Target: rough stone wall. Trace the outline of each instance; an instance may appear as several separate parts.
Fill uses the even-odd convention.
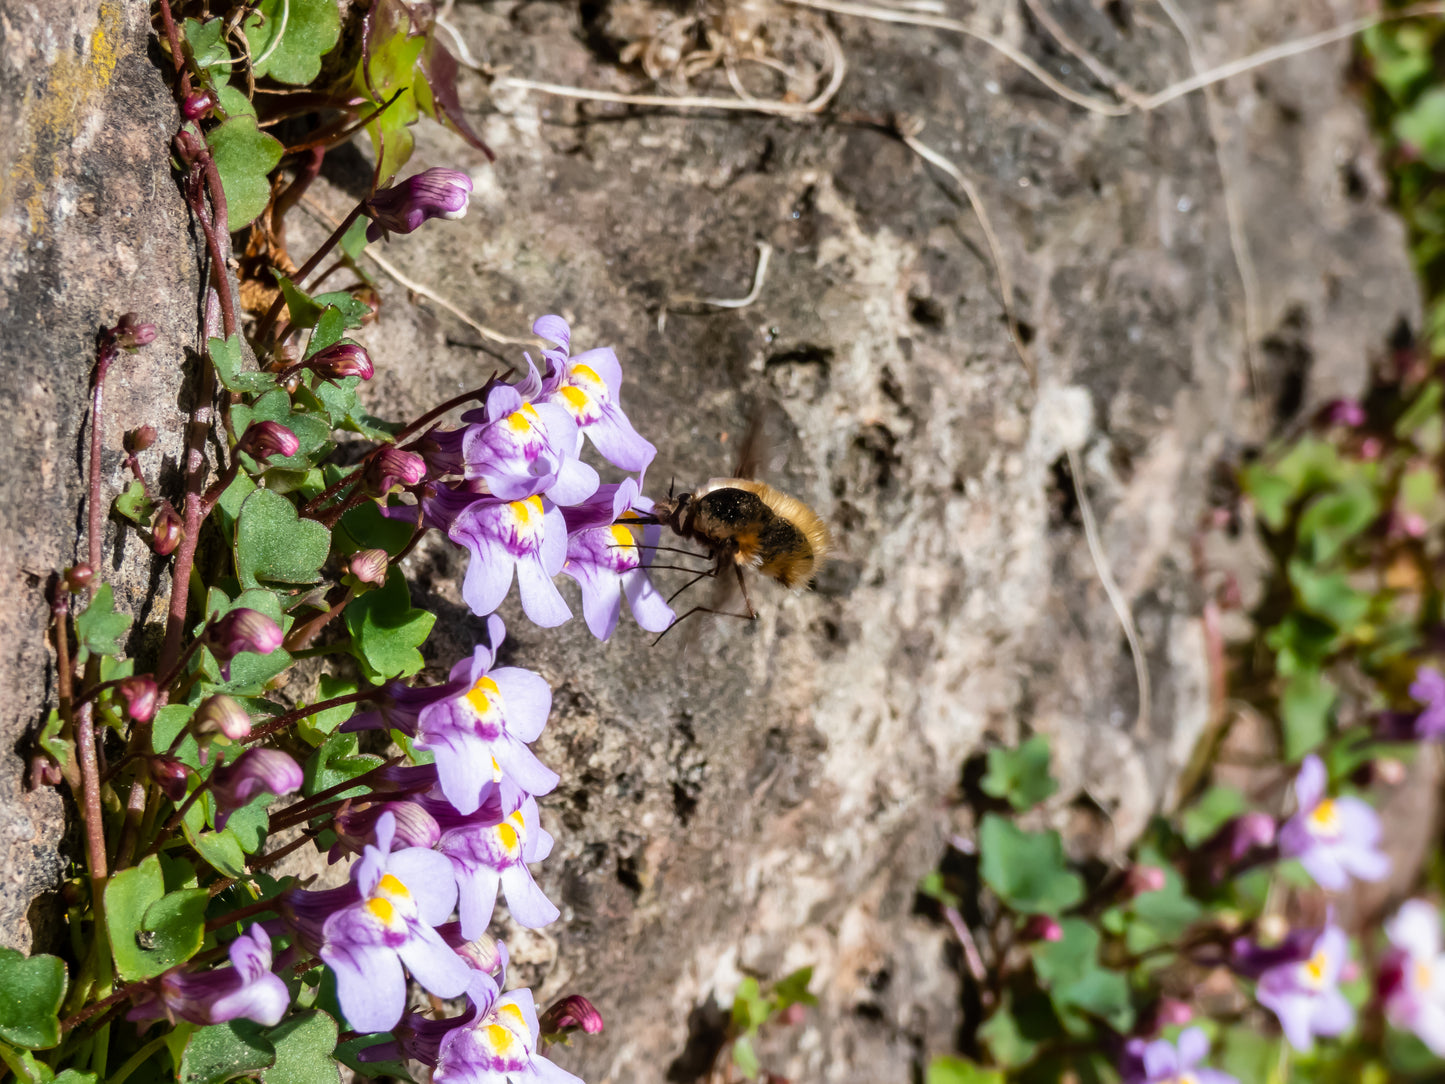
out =
[[[558,843],[540,878],[564,919],[542,935],[509,930],[520,980],[594,997],[609,1028],[556,1058],[591,1082],[696,1079],[683,1047],[704,1047],[712,995],[729,998],[741,972],[774,978],[811,963],[822,1007],[781,1039],[770,1068],[807,1081],[905,1081],[920,1054],[946,1048],[959,1015],[945,932],[911,914],[915,885],[965,823],[948,807],[962,764],[988,734],[1049,733],[1063,790],[1049,806],[1053,822],[1112,851],[1130,839],[1163,796],[1207,714],[1207,678],[1190,544],[1216,468],[1312,402],[1363,386],[1367,364],[1416,305],[1399,226],[1384,212],[1365,120],[1343,86],[1344,46],[1278,64],[1219,88],[1224,157],[1258,274],[1262,401],[1251,398],[1241,292],[1205,101],[1197,94],[1147,116],[1108,120],[1061,102],[980,44],[936,31],[837,19],[849,63],[840,112],[909,112],[928,122],[921,137],[973,178],[1001,237],[1041,376],[1035,393],[1010,345],[982,236],[970,210],[905,146],[867,127],[738,115],[652,115],[506,91],[478,121],[500,160],[493,168],[445,133],[422,127],[415,167],[464,164],[479,182],[469,217],[392,242],[385,256],[492,327],[519,335],[544,311],[567,316],[577,346],[613,345],[624,363],[626,409],[661,451],[648,479],[653,495],[729,471],[751,400],[781,409],[785,463],[769,480],[809,502],[831,523],[840,552],[810,595],[754,586],[760,621],[703,623],[692,650],[624,628],[602,646],[578,622],[545,634],[508,607],[508,660],[539,670],[556,690],[556,712],[538,751],[564,778],[542,812]],[[475,332],[387,283],[382,318],[364,334],[379,371],[368,390],[374,411],[402,418],[485,378],[496,362]],[[474,52],[527,77],[608,89],[631,88],[569,5],[500,3],[458,6],[452,17]],[[1154,4],[1058,5],[1072,33],[1137,86],[1159,88],[1190,73],[1181,37]],[[1296,5],[1187,3],[1211,63],[1353,15],[1344,0]],[[1060,457],[1077,446],[1109,559],[1139,623],[1155,695],[1147,733],[1135,732],[1136,691],[1128,650],[1095,575]],[[441,673],[480,631],[460,600],[461,558],[435,546],[411,557],[416,601],[440,615],[428,662]],[[972,15],[1055,71],[1078,66],[1047,43],[1013,4],[989,0]],[[751,283],[758,239],[774,245],[772,268],[756,304],[687,316],[679,296],[743,296]],[[370,174],[354,156],[334,154],[315,198],[342,213]],[[78,404],[87,360],[77,345],[66,394]],[[73,531],[74,486],[55,513]],[[20,672],[40,703],[35,668]],[[485,100],[475,78],[463,98]]]
[[[46,0],[0,5],[0,430],[5,443],[0,522],[0,760],[0,944],[28,949],[33,934],[45,943],[61,917],[53,894],[66,867],[56,848],[66,816],[55,790],[27,791],[24,769],[32,735],[54,703],[53,655],[46,643],[48,581],[53,571],[86,558],[83,464],[88,460],[88,390],[98,331],[132,309],[158,325],[158,338],[145,354],[122,358],[108,379],[104,466],[111,497],[122,483],[122,431],[149,422],[164,435],[143,458],[149,470],[174,472],[183,415],[177,400],[187,348],[196,344],[199,280],[189,219],[169,167],[169,143],[177,113],[157,68],[145,7],[111,0]],[[168,582],[134,538],[118,546],[111,528],[103,559],[119,605],[138,617],[134,647],[147,635],[145,626],[163,619]]]

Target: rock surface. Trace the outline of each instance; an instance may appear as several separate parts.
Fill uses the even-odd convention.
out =
[[[821,1007],[769,1045],[767,1067],[797,1081],[906,1081],[920,1057],[947,1048],[961,1013],[947,932],[913,913],[915,886],[966,824],[948,804],[964,762],[989,735],[1049,734],[1063,787],[1048,809],[1054,822],[1117,853],[1164,798],[1209,709],[1192,540],[1217,468],[1320,399],[1362,387],[1369,362],[1416,305],[1400,227],[1382,208],[1365,119],[1344,88],[1345,46],[1280,63],[1218,87],[1220,152],[1259,283],[1251,318],[1260,340],[1257,399],[1245,354],[1245,307],[1205,99],[1196,94],[1141,117],[1101,118],[1062,101],[980,43],[938,30],[834,19],[849,68],[835,108],[848,115],[904,112],[927,121],[920,138],[973,179],[1000,239],[1040,378],[1035,391],[1013,352],[979,223],[946,180],[897,140],[861,124],[715,113],[657,114],[502,89],[479,124],[500,159],[494,169],[445,133],[421,127],[414,166],[463,165],[478,179],[470,216],[391,242],[385,258],[491,327],[519,336],[545,311],[567,316],[577,348],[612,344],[624,363],[626,409],[661,452],[648,477],[652,495],[729,472],[753,401],[777,405],[784,463],[768,480],[810,503],[831,525],[839,552],[811,595],[754,584],[759,622],[712,620],[655,648],[631,626],[598,645],[580,621],[543,633],[509,606],[507,660],[539,670],[555,688],[556,710],[538,753],[564,777],[542,813],[558,844],[539,878],[564,918],[542,935],[509,930],[519,980],[594,999],[607,1031],[555,1056],[589,1081],[701,1080],[724,1004],[744,972],[771,979],[812,964]],[[625,27],[658,12],[617,3],[574,6],[497,3],[459,6],[451,16],[474,53],[527,78],[616,90],[642,85],[610,58]],[[385,310],[365,337],[379,370],[369,389],[372,411],[403,419],[486,378],[503,348],[384,279]],[[1159,7],[1074,5],[1068,32],[1138,87],[1159,88],[1190,74],[1188,51]],[[1289,16],[1260,0],[1187,5],[1209,65],[1352,15],[1342,0]],[[415,601],[440,615],[428,663],[444,671],[481,631],[460,600],[462,557],[431,546],[411,558]],[[1142,729],[1131,656],[1093,567],[1063,456],[1077,449],[1109,563],[1134,613],[1147,658],[1154,702]],[[76,496],[72,465],[87,359],[77,339],[56,438],[54,519],[8,527],[70,544]],[[1077,66],[1010,4],[989,0],[972,17],[1080,89]],[[316,200],[341,215],[370,173],[353,153],[332,154]],[[42,696],[37,651],[5,630],[6,662],[34,705],[13,727],[34,723]],[[773,246],[770,271],[753,305],[689,314],[688,297],[743,297],[752,282],[759,240]],[[816,41],[817,14],[779,6],[769,17],[797,24],[790,37]],[[170,108],[156,91],[155,154],[162,155]],[[482,81],[469,79],[463,99],[484,101]],[[20,250],[6,234],[5,267]]]
[[[45,944],[62,916],[53,896],[66,866],[55,847],[66,820],[54,790],[26,791],[25,762],[33,749],[33,735],[55,703],[53,656],[46,639],[48,582],[53,571],[86,558],[83,466],[88,460],[87,405],[98,331],[129,310],[158,325],[158,338],[144,353],[121,358],[107,384],[103,466],[107,505],[123,484],[122,431],[144,424],[154,425],[163,436],[142,458],[153,479],[173,471],[179,450],[181,365],[198,340],[199,279],[189,219],[169,166],[169,140],[176,126],[176,109],[156,67],[144,7],[109,1],[46,0],[36,5],[6,5],[0,15],[0,129],[6,134],[0,156],[0,427],[7,443],[0,515],[0,688],[5,688],[0,720],[0,944],[28,949],[32,935]],[[119,607],[138,617],[135,647],[149,624],[163,619],[168,582],[134,535],[118,544],[112,527],[103,553]]]

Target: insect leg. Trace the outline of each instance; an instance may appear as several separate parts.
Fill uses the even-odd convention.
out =
[[[746,585],[745,579],[740,565],[734,564],[733,568],[736,574],[738,583],[742,591],[744,601],[748,611],[747,616],[749,620],[755,620],[757,616],[756,612],[751,602]]]

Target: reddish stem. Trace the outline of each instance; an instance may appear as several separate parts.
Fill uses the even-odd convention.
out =
[[[496,382],[498,374],[494,372],[485,384],[477,388],[457,396],[428,411],[409,424],[393,437],[393,442],[398,445],[404,440],[451,410],[472,401],[485,401],[486,397]]]
[[[379,690],[369,689],[357,693],[345,695],[293,710],[275,718],[261,726],[253,728],[250,734],[242,740],[246,745],[255,742],[291,725],[300,719],[317,713],[348,704],[361,702],[375,697]]]

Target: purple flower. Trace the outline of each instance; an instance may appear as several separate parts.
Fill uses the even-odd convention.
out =
[[[587,1034],[600,1034],[604,1029],[604,1023],[600,1014],[588,999],[580,995],[570,995],[557,1001],[542,1014],[540,1024],[543,1035],[564,1035],[569,1032],[580,1029]]]
[[[432,218],[459,219],[465,215],[473,185],[468,174],[435,166],[390,187],[379,190],[365,202],[364,211],[373,220],[366,230],[367,242],[374,242],[391,233],[408,234]]]
[[[620,364],[612,348],[597,348],[569,358],[570,327],[560,316],[550,315],[539,318],[533,325],[534,334],[560,344],[561,349],[547,350],[543,354],[549,363],[549,371],[541,385],[542,401],[557,402],[565,408],[596,449],[609,462],[626,471],[644,471],[656,455],[656,448],[637,433],[621,409],[619,396],[622,377]]]
[[[1148,1042],[1138,1038],[1129,1041],[1120,1069],[1124,1084],[1240,1084],[1236,1078],[1221,1071],[1199,1067],[1199,1063],[1209,1052],[1209,1042],[1203,1030],[1197,1027],[1190,1027],[1181,1032],[1176,1045],[1162,1039]]]
[[[172,970],[160,976],[148,991],[146,999],[138,1001],[127,1015],[133,1021],[181,1019],[203,1025],[216,1024],[239,1018],[246,1018],[267,1026],[276,1025],[290,1004],[290,994],[284,982],[271,972],[272,954],[270,938],[261,926],[253,925],[247,934],[234,939],[228,950],[232,966],[199,973]]]
[[[375,831],[381,816],[389,814],[394,818],[395,829],[390,849],[397,850],[413,847],[432,849],[440,836],[441,830],[436,821],[421,804],[411,801],[387,801],[374,803],[360,808],[350,808],[336,815],[332,825],[337,835],[337,841],[330,850],[328,857],[331,862],[338,861],[345,853],[362,853],[366,845],[375,842]]]
[[[552,580],[566,560],[567,536],[565,520],[559,508],[539,495],[516,501],[477,499],[457,514],[447,534],[455,542],[469,549],[471,556],[463,584],[463,595],[472,611],[481,617],[493,613],[508,593],[515,569],[523,612],[537,625],[548,628],[565,623],[572,615]]]
[[[474,1006],[470,1019],[462,1026],[449,1029],[439,1041],[433,1084],[534,1084],[582,1084],[581,1079],[563,1070],[538,1053],[539,1025],[531,990],[520,989],[499,997],[497,986],[484,974],[476,971],[468,995]]]
[[[358,344],[346,340],[342,340],[322,349],[301,363],[299,367],[309,369],[324,379],[336,381],[353,375],[369,381],[374,374],[374,366],[366,350]]]
[[[1331,798],[1325,796],[1327,776],[1323,761],[1311,754],[1303,762],[1295,787],[1298,810],[1279,830],[1280,854],[1298,860],[1321,887],[1334,891],[1346,889],[1351,876],[1364,881],[1378,881],[1389,872],[1389,859],[1377,849],[1381,831],[1378,815],[1367,803],[1354,797]]]
[[[210,779],[210,792],[216,806],[215,828],[222,830],[232,812],[247,805],[259,794],[268,793],[279,796],[294,792],[302,786],[304,777],[301,769],[290,756],[278,750],[266,748],[252,748],[244,752],[232,762],[215,766]]]
[[[541,861],[550,853],[553,839],[540,825],[536,800],[529,795],[518,810],[499,823],[461,826],[443,832],[436,849],[451,859],[460,893],[460,918],[463,935],[473,939],[484,934],[491,919],[499,887],[505,895],[511,916],[522,926],[534,929],[544,927],[557,919],[560,911],[542,894],[526,864]]]
[[[600,483],[596,470],[574,457],[578,442],[577,425],[565,409],[550,402],[526,403],[515,386],[503,384],[491,389],[484,410],[467,412],[462,420],[476,422],[464,430],[462,441],[462,466],[466,479],[484,481],[492,495],[506,501],[518,501],[544,492],[557,505],[577,504],[593,494]]]
[[[263,460],[272,456],[289,457],[295,455],[299,448],[299,440],[292,430],[276,422],[267,420],[252,423],[245,431],[236,447],[236,452],[243,452],[258,460]]]
[[[379,496],[389,493],[394,486],[413,486],[421,482],[427,475],[427,463],[422,455],[398,448],[394,445],[387,445],[368,458],[364,467],[364,484],[368,493]]]
[[[385,813],[376,824],[377,846],[368,846],[350,873],[360,899],[326,918],[319,955],[335,972],[339,1003],[351,1027],[362,1032],[388,1031],[398,1023],[405,1008],[406,986],[403,963],[420,986],[440,997],[456,997],[465,991],[472,969],[446,943],[433,928],[447,919],[456,903],[457,890],[448,859],[434,851],[412,848],[388,853],[395,828],[394,817]]]
[[[222,678],[230,680],[230,662],[236,655],[245,652],[267,655],[281,646],[285,636],[279,626],[264,614],[252,609],[242,607],[231,610],[212,625],[206,634],[205,643],[215,658]]]
[[[1393,947],[1382,962],[1381,985],[1386,1016],[1394,1026],[1412,1032],[1438,1056],[1445,1057],[1445,954],[1442,950],[1440,915],[1429,903],[1419,899],[1406,902],[1385,926],[1385,932]]]
[[[1409,696],[1425,706],[1414,722],[1414,732],[1417,739],[1433,741],[1445,738],[1445,676],[1436,667],[1422,666],[1417,670],[1415,680],[1409,687]]]
[[[1343,930],[1333,926],[1327,926],[1314,937],[1308,958],[1301,962],[1283,964],[1265,971],[1260,977],[1256,991],[1257,1000],[1277,1016],[1287,1039],[1297,1050],[1306,1051],[1312,1049],[1314,1036],[1330,1037],[1341,1034],[1353,1024],[1355,1012],[1338,988],[1340,972],[1348,957],[1348,942]]]
[[[624,593],[638,625],[649,632],[664,632],[676,618],[673,610],[651,581],[645,567],[660,535],[660,526],[628,526],[623,518],[634,509],[651,511],[651,501],[639,496],[636,482],[629,478],[615,486],[602,486],[592,500],[578,507],[577,516],[572,509],[563,510],[570,529],[563,572],[577,581],[581,588],[584,617],[590,631],[600,640],[608,639],[617,625],[621,608],[621,597]],[[581,526],[593,510],[603,512],[602,526]],[[637,535],[641,532],[645,549],[638,546]]]
[[[192,718],[191,729],[203,742],[207,736],[218,733],[231,740],[238,741],[249,736],[252,728],[250,716],[238,701],[224,694],[216,694],[203,701]]]

